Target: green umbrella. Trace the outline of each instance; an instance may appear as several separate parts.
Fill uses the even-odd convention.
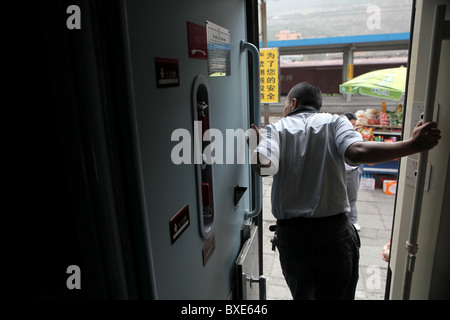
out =
[[[405,90],[406,80],[406,67],[398,67],[396,68],[391,68],[373,71],[366,73],[344,83],[339,86],[341,93],[359,94],[364,95],[393,100],[400,100]]]

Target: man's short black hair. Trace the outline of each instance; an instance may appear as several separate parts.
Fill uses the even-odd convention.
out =
[[[319,111],[322,105],[322,92],[318,87],[313,84],[306,82],[301,82],[293,87],[289,92],[287,97],[290,101],[294,98],[298,99],[297,100],[299,105],[305,105],[313,107]]]
[[[350,120],[357,120],[356,116],[352,113],[351,112],[347,112],[343,114]]]

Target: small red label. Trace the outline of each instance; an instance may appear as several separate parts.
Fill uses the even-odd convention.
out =
[[[169,222],[170,233],[171,239],[171,243],[173,244],[187,228],[190,224],[189,211],[189,207],[187,203]]]
[[[154,62],[155,60],[155,66],[157,86],[159,88],[173,87],[177,87],[180,85],[179,74],[179,64],[177,59],[173,59],[161,58],[155,57]]]
[[[191,58],[204,59],[208,59],[206,29],[205,27],[192,23],[188,21],[187,23],[188,33],[188,37],[189,57]]]

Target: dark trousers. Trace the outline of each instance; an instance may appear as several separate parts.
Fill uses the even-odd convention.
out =
[[[347,185],[347,194],[350,206],[350,210],[352,211],[346,215],[348,216],[350,221],[354,224],[358,222],[357,213],[357,208],[356,206],[359,188],[359,172],[358,168],[353,170],[347,170],[346,172],[347,182],[346,187]]]
[[[319,299],[350,300],[354,299],[358,277],[360,240],[357,232],[344,213],[336,216],[324,218],[300,218],[285,220],[277,220],[277,246],[279,253],[282,271],[294,299]]]

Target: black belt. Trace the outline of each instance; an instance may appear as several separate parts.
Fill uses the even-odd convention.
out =
[[[301,217],[295,218],[285,219],[281,219],[277,220],[277,225],[281,227],[296,226],[304,226],[322,224],[326,224],[333,223],[335,220],[338,221],[346,217],[346,213],[342,213],[335,215],[326,217],[310,218]]]

